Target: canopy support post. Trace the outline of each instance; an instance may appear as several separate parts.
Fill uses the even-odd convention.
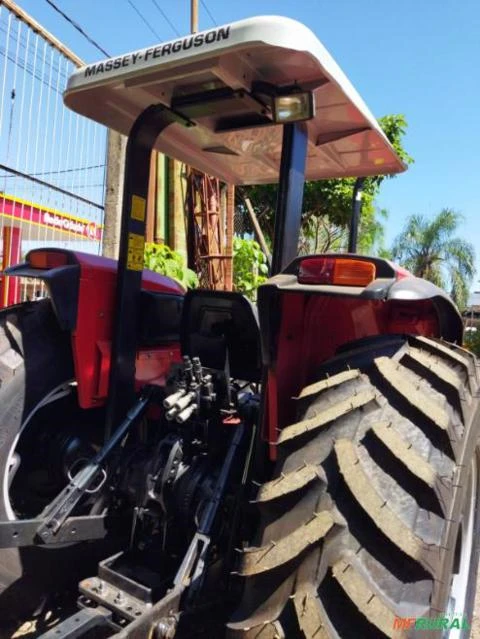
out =
[[[365,177],[358,177],[355,182],[352,201],[352,213],[349,234],[348,253],[356,253],[357,249],[358,230],[362,205],[363,188],[365,181]]]
[[[297,254],[300,231],[304,184],[305,180],[305,168],[308,138],[305,122],[296,122],[284,124],[282,150],[275,220],[274,240],[272,258],[271,275],[277,274],[293,260]]]
[[[135,121],[129,133],[126,151],[119,256],[116,289],[116,296],[113,315],[113,338],[110,363],[109,386],[107,404],[105,439],[109,439],[112,433],[122,421],[135,400],[135,364],[137,344],[140,297],[144,260],[144,251],[146,224],[146,212],[150,167],[150,156],[157,138],[169,125],[176,122],[188,127],[192,124],[188,119],[162,105],[153,105],[144,110]]]

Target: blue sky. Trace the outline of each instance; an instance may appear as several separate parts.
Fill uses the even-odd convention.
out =
[[[399,231],[408,215],[415,213],[433,215],[443,207],[451,207],[461,212],[466,219],[460,233],[474,244],[477,254],[477,274],[473,288],[479,291],[480,267],[480,136],[478,118],[480,111],[480,2],[476,0],[335,0],[273,0],[230,2],[222,0],[204,0],[216,22],[220,24],[258,14],[285,15],[302,21],[312,29],[340,64],[376,116],[392,113],[405,113],[409,124],[405,145],[416,161],[407,173],[383,184],[378,204],[390,212],[387,228],[387,245]],[[175,37],[176,33],[154,5],[159,4],[180,34],[188,33],[190,0],[87,0],[54,0],[58,5],[82,26],[105,49],[112,55],[147,46],[159,41],[132,8],[131,3],[136,5],[162,41]],[[87,62],[103,57],[43,0],[17,0],[21,6]],[[213,24],[200,1],[200,28],[207,28]]]

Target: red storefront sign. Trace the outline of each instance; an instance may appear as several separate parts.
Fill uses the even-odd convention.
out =
[[[102,226],[86,219],[77,217],[57,210],[42,207],[33,203],[8,195],[0,195],[0,216],[7,219],[13,220],[17,220],[22,223],[30,224],[53,229],[63,233],[92,241],[100,241],[102,234]]]

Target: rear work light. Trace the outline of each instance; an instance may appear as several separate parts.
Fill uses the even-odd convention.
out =
[[[275,96],[273,102],[273,118],[275,122],[281,124],[311,119],[315,116],[315,104],[314,97],[312,92],[299,92],[291,94]]]
[[[376,265],[368,261],[337,257],[311,257],[301,261],[298,274],[298,282],[304,284],[324,284],[344,286],[366,286],[374,280],[376,275]]]
[[[40,269],[49,269],[67,265],[69,262],[67,253],[59,251],[46,250],[40,249],[36,249],[29,252],[27,256],[27,262],[30,267]]]

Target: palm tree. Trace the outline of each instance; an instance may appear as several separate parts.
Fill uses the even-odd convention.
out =
[[[421,215],[414,215],[408,218],[405,229],[395,238],[392,249],[392,258],[417,276],[427,279],[446,290],[450,290],[451,297],[462,310],[466,306],[469,293],[469,289],[474,273],[475,253],[473,245],[454,235],[463,219],[459,213],[449,208],[444,208],[432,219],[428,219]]]

